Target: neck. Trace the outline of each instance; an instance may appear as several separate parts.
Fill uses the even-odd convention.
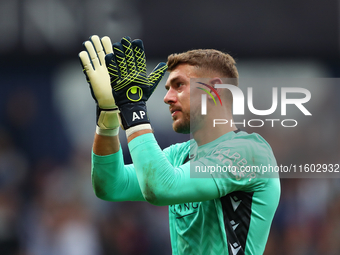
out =
[[[215,127],[213,126],[214,124],[214,119],[220,119],[212,115],[210,115],[210,116],[204,119],[203,123],[201,128],[192,132],[193,137],[197,144],[200,146],[213,141],[220,137],[221,136],[229,132],[237,130],[237,128],[234,123],[233,119],[231,115],[227,115],[225,119],[229,122],[222,125],[223,121],[218,122],[215,123]],[[232,125],[229,123],[233,123]]]

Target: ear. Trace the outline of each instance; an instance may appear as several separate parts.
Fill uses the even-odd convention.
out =
[[[215,84],[221,84],[223,83],[221,79],[217,77],[209,79],[208,84],[207,84],[210,88],[210,95],[214,97],[211,98],[210,96],[208,99],[213,100],[216,105],[216,102],[220,102],[218,104],[222,105],[221,95],[222,91],[222,89],[220,88],[216,89],[215,86]]]
[[[222,88],[215,88],[215,84],[223,84],[222,80],[220,79],[222,78],[216,77],[213,78],[209,80],[209,84],[213,87],[214,87],[220,97],[222,90]]]

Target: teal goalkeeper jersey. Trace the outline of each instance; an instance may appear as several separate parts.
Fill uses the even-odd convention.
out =
[[[182,164],[190,150],[192,161],[201,161],[206,167],[215,166],[215,172],[211,173],[219,190],[220,198],[202,202],[196,202],[173,205],[169,206],[170,231],[173,254],[212,255],[230,254],[230,255],[253,254],[257,255],[263,254],[274,214],[278,205],[280,194],[280,183],[277,175],[257,173],[256,169],[252,172],[248,172],[240,177],[228,172],[216,172],[217,166],[235,166],[238,170],[244,169],[248,166],[276,166],[276,161],[270,147],[264,139],[258,134],[249,134],[245,132],[230,132],[212,142],[199,147],[193,141],[174,145],[165,150],[168,158],[175,166]],[[195,174],[199,179],[199,174],[195,173],[195,169],[190,169]]]
[[[92,164],[92,180],[95,193],[100,198],[111,201],[146,201],[141,190],[146,187],[154,180],[152,184],[158,186],[157,191],[162,191],[161,201],[169,206],[169,222],[172,251],[172,255],[220,255],[224,254],[233,255],[251,254],[258,255],[263,254],[274,214],[278,205],[280,194],[280,185],[278,174],[261,171],[265,168],[272,169],[277,165],[272,150],[266,141],[259,134],[251,133],[241,132],[230,132],[207,144],[198,147],[194,140],[173,145],[161,151],[152,133],[145,134],[134,139],[128,144],[134,165],[124,165],[122,150],[114,154],[106,156],[98,156],[93,153]],[[193,196],[192,191],[201,191],[198,185],[205,185],[204,191],[217,188],[218,192],[215,199],[210,200],[206,198],[204,193]],[[195,202],[179,203],[173,203],[174,198],[188,201],[183,194],[187,194],[195,198]],[[203,178],[196,182],[191,178]],[[152,174],[144,177],[145,173]]]

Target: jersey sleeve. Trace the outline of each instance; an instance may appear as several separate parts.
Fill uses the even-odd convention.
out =
[[[109,201],[145,201],[141,191],[133,164],[124,165],[122,147],[118,152],[110,155],[102,156],[97,155],[92,152],[92,167],[91,176],[93,189],[97,197]],[[179,144],[176,144],[164,149],[164,154],[167,160],[172,164],[176,164],[178,160],[182,160],[182,158],[174,157],[174,151],[178,151]]]
[[[135,168],[142,193],[146,200],[153,204],[160,205],[168,205],[189,202],[195,202],[214,199],[219,196],[218,190],[215,181],[208,175],[203,178],[190,178],[190,161],[183,165],[178,162],[174,162],[175,158],[182,160],[182,164],[189,150],[185,152],[172,147],[164,152],[160,148],[155,139],[153,134],[149,133],[137,137],[129,142],[129,150],[134,163]]]
[[[104,156],[98,156],[92,152],[92,169],[91,173],[92,185],[96,196],[104,200],[111,201],[145,201],[138,183],[138,180],[134,168],[132,164],[128,165],[124,165],[124,161],[121,147],[118,152],[110,155]]]

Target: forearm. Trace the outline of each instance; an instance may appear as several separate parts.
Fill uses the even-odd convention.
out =
[[[95,135],[93,145],[93,152],[97,155],[103,156],[113,154],[119,151],[120,147],[119,137],[118,135],[114,136],[108,136],[98,135],[96,132]]]
[[[144,129],[146,130],[141,130],[131,134],[131,135],[127,137],[127,141],[128,143],[134,139],[135,138],[141,135],[149,133],[152,133],[152,130],[150,129]]]
[[[92,184],[96,196],[104,200],[115,201],[145,201],[140,189],[137,177],[133,165],[124,166],[124,162],[118,134],[113,136],[111,135],[106,135],[108,131],[97,128],[94,139],[93,147],[92,168]],[[149,129],[138,131],[129,136],[130,139],[146,132],[153,132]]]
[[[130,153],[135,166],[135,168],[140,185],[141,190],[144,197],[147,201],[153,204],[159,204],[160,201],[164,201],[163,191],[171,189],[172,180],[174,176],[174,169],[160,149],[159,146],[154,145],[152,140],[150,140],[148,136],[153,134],[146,134],[145,135],[146,131],[139,131],[128,137]],[[162,178],[162,174],[166,174],[170,175],[170,178]]]
[[[217,198],[219,195],[216,185],[214,181],[208,173],[206,178],[190,178],[190,163],[176,167],[171,164],[157,143],[157,142],[152,134],[143,134],[131,140],[129,144],[130,153],[133,161],[142,193],[145,199],[149,202],[156,205],[167,205],[190,202],[202,201]]]
[[[122,150],[121,147],[116,153],[109,155],[103,155],[101,156],[94,153],[92,155],[92,171],[91,175],[93,188],[96,196],[104,200],[113,201],[145,201],[140,189],[135,171],[133,165],[124,165]]]

